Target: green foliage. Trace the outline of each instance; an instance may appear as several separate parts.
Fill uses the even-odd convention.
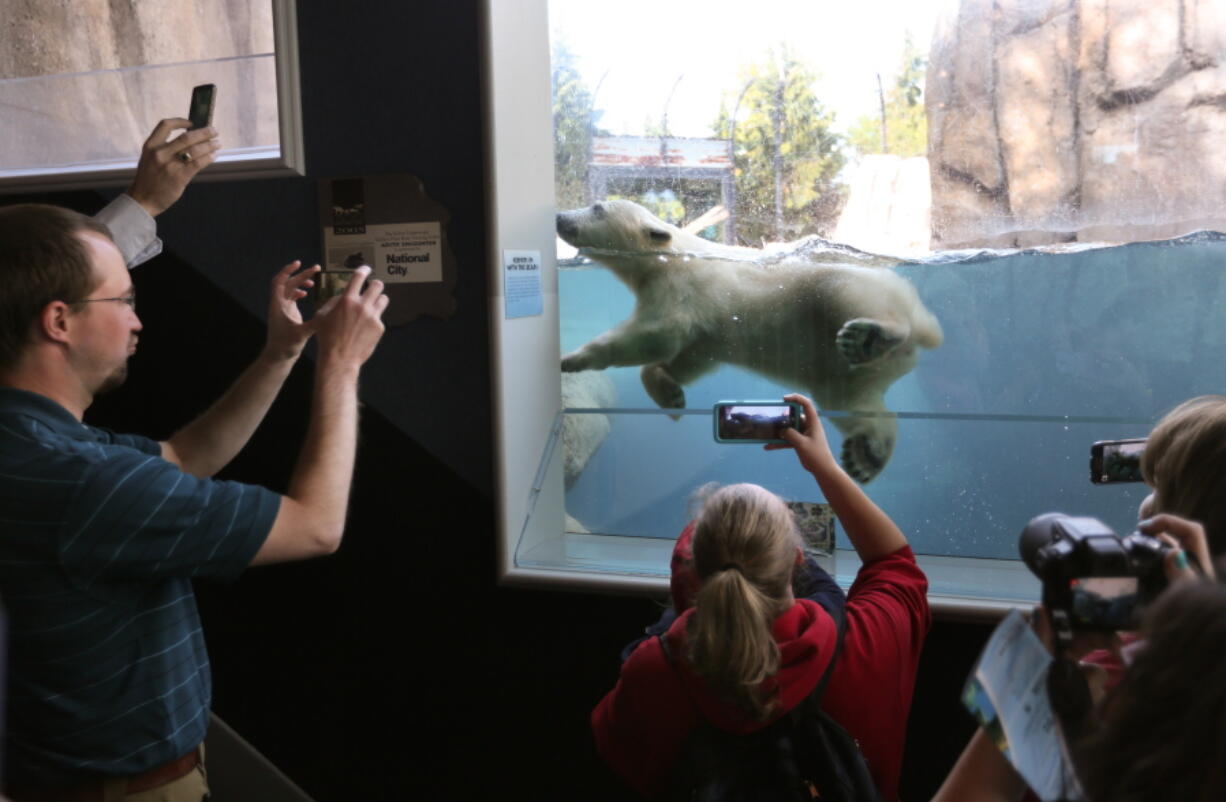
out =
[[[732,98],[733,108],[729,110],[726,96],[713,127],[715,137],[727,139],[734,134],[734,161],[737,198],[736,231],[738,240],[756,245],[764,240],[790,240],[812,233],[828,233],[833,226],[844,199],[844,189],[836,180],[844,162],[841,137],[833,130],[835,114],[827,110],[814,93],[815,72],[782,48],[770,51],[764,60],[741,70],[740,87]],[[782,209],[777,209],[777,190]]]
[[[638,194],[609,193],[608,199],[624,199],[633,201],[641,205],[657,217],[666,222],[676,225],[681,225],[686,218],[687,210],[682,200],[670,188],[663,191],[648,190]]]
[[[582,79],[575,63],[575,57],[563,43],[555,41],[552,52],[552,105],[554,136],[555,180],[555,195],[557,208],[570,209],[587,205],[587,173],[592,137],[606,134],[594,125],[601,114],[593,109],[594,97]]]
[[[926,75],[927,61],[908,36],[904,45],[899,72],[885,93],[885,112],[886,146],[882,147],[882,122],[880,114],[866,115],[859,119],[849,133],[849,142],[861,155],[887,153],[904,157],[925,156],[927,151],[927,121],[923,99],[923,88]]]

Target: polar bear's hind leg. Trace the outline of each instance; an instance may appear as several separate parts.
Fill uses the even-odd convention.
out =
[[[840,460],[847,473],[861,483],[867,483],[879,474],[891,458],[897,438],[897,418],[892,414],[885,412],[871,415],[839,417],[829,419],[842,431],[843,439]]]
[[[861,483],[868,483],[883,469],[893,449],[893,443],[884,443],[866,434],[858,434],[844,440],[842,447],[841,462],[848,474]]]
[[[684,409],[686,401],[685,392],[681,384],[677,382],[662,363],[658,363],[644,366],[641,371],[641,381],[649,397],[660,407],[666,409]]]
[[[900,326],[867,318],[856,318],[845,322],[836,335],[836,346],[848,363],[854,367],[872,362],[882,358],[890,353],[906,339],[908,333]]]

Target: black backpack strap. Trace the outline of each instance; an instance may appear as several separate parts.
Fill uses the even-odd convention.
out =
[[[815,705],[819,705],[831,675],[841,653],[846,626],[846,617],[843,608],[837,608],[833,610],[826,610],[836,624],[836,640],[834,649],[829,662],[822,676],[808,698]]]
[[[846,627],[846,617],[840,609],[836,614],[832,613],[837,629],[836,644],[829,663],[823,675],[809,696],[789,713],[795,738],[804,733],[802,740],[808,749],[821,753],[826,758],[811,766],[823,798],[861,802],[879,802],[880,798],[865,760],[855,739],[832,717],[821,708],[822,697],[841,653]]]

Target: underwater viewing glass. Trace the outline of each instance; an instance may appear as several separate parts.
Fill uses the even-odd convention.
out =
[[[755,482],[791,501],[824,501],[791,452],[729,447],[712,438],[711,409],[720,400],[808,395],[816,400],[833,452],[907,535],[930,579],[933,603],[976,612],[1033,604],[1039,585],[1016,559],[1016,531],[1038,511],[1059,508],[1131,532],[1145,485],[1087,482],[1086,450],[1094,442],[1145,438],[1156,419],[1180,401],[1226,386],[1226,320],[1216,311],[1226,299],[1226,204],[1220,143],[1205,133],[1226,122],[1226,109],[1189,102],[1192,84],[1163,80],[1159,66],[1179,57],[1181,40],[1226,59],[1226,38],[1149,6],[1107,19],[1083,2],[1079,29],[1063,14],[1043,18],[1030,2],[867,2],[836,7],[808,2],[623,4],[613,16],[579,0],[518,5],[514,19],[491,3],[492,155],[500,187],[492,237],[501,250],[538,242],[546,258],[543,317],[507,320],[495,304],[505,571],[508,580],[655,592],[667,581],[670,545],[689,519],[692,493],[706,483]],[[847,585],[859,565],[839,530],[836,578]],[[1137,30],[1150,30],[1143,59],[1120,56]],[[525,153],[554,160],[553,176],[535,174]],[[1113,87],[1151,86],[1143,105]]]

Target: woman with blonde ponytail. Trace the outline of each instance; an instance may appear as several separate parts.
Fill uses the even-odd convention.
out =
[[[772,622],[794,604],[791,585],[800,543],[790,511],[782,500],[757,485],[743,484],[726,487],[709,496],[696,522],[693,560],[700,577],[705,577],[694,604],[703,614],[692,616],[689,627],[689,661],[694,670],[759,719],[766,719],[776,704],[765,682],[779,670],[780,650],[772,635]]]
[[[930,621],[926,597],[927,584],[901,531],[869,498],[832,455],[815,408],[807,397],[788,395],[804,409],[802,429],[785,431],[786,445],[766,445],[767,449],[791,448],[816,480],[863,564],[845,599],[835,582],[803,554],[791,512],[783,500],[753,483],[730,485],[708,493],[696,517],[677,540],[672,566],[673,609],[626,656],[618,682],[591,714],[597,748],[609,765],[641,793],[655,797],[668,790],[684,748],[701,728],[712,727],[733,734],[749,734],[766,727],[799,706],[830,670],[820,706],[857,740],[881,800],[896,801],[906,724],[920,652]],[[845,632],[835,660],[839,624],[842,619]]]

